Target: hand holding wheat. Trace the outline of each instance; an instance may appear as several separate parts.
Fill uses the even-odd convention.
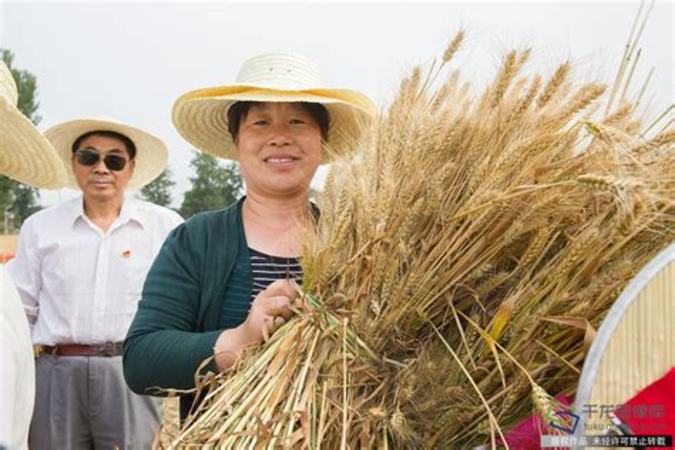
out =
[[[294,281],[285,279],[273,282],[264,290],[259,293],[252,302],[249,314],[245,322],[236,328],[223,331],[216,342],[214,350],[217,366],[222,370],[226,369],[233,365],[242,351],[246,348],[254,346],[264,341],[268,341],[271,335],[282,326],[295,314],[293,306],[294,302],[298,297],[298,288]]]

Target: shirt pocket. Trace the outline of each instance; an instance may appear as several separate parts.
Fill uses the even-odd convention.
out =
[[[112,262],[116,265],[118,270],[114,270],[120,278],[118,286],[123,289],[122,296],[126,299],[125,306],[127,311],[136,311],[137,304],[141,297],[143,285],[150,267],[153,261],[152,242],[151,238],[135,237],[115,244],[113,247],[113,255]]]

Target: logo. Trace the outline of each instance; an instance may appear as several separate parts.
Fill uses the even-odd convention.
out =
[[[581,417],[568,409],[560,408],[555,411],[554,416],[560,420],[553,420],[549,421],[548,426],[553,429],[556,429],[568,434],[574,434],[575,431]]]

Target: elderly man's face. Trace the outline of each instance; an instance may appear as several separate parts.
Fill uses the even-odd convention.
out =
[[[99,154],[100,158],[94,165],[83,165],[74,153],[72,160],[72,166],[74,175],[79,186],[82,190],[85,199],[101,202],[110,201],[121,198],[134,171],[135,161],[131,160],[123,142],[116,138],[93,135],[81,141],[79,149],[88,149]],[[123,158],[127,161],[122,170],[112,170],[106,166],[104,159],[110,153]]]
[[[308,191],[310,182],[321,162],[321,136],[320,127],[311,115],[301,105],[294,103],[257,103],[252,106],[241,122],[236,144],[240,167],[247,186],[247,191],[252,190],[260,194],[275,196],[287,196]]]

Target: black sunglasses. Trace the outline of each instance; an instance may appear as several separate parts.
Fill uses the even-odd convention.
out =
[[[76,151],[75,153],[78,163],[84,166],[92,166],[97,164],[101,158],[100,154],[96,150],[89,148],[84,148]],[[120,155],[109,153],[103,159],[104,163],[107,168],[112,171],[119,171],[123,170],[127,162],[126,158]]]

